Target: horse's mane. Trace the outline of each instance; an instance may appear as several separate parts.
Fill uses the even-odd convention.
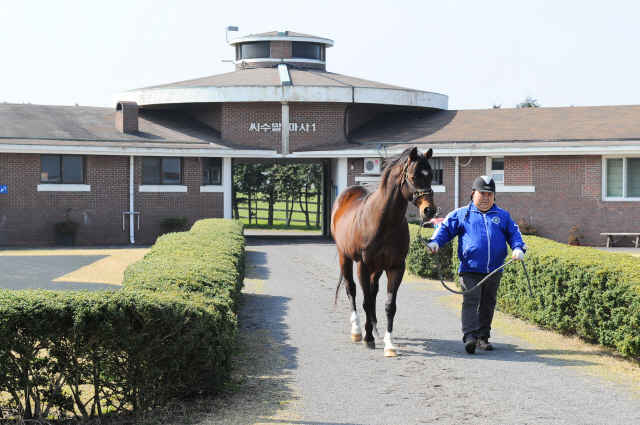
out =
[[[398,154],[384,159],[382,171],[381,176],[381,186],[386,184],[392,169],[398,166],[402,166],[406,163],[409,158],[412,148],[407,148],[402,152]],[[423,155],[418,152],[419,157],[420,159]]]

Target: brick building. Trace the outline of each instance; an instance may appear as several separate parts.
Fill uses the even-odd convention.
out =
[[[151,243],[163,232],[161,221],[171,216],[187,217],[190,224],[203,217],[232,217],[232,167],[234,163],[322,163],[324,175],[323,232],[328,232],[328,216],[333,198],[351,184],[377,184],[381,159],[412,146],[434,150],[436,202],[445,213],[468,203],[471,183],[478,175],[491,174],[499,182],[496,203],[510,211],[516,220],[527,219],[542,236],[566,242],[570,227],[578,226],[585,235],[584,244],[603,245],[602,231],[638,232],[640,189],[640,106],[502,109],[449,111],[447,96],[326,72],[326,57],[333,40],[285,31],[246,36],[229,41],[236,51],[235,72],[124,92],[112,96],[112,108],[73,107],[0,104],[0,203],[0,245],[27,245],[59,243],[52,224],[68,216],[81,224],[76,244]],[[416,214],[411,205],[408,214]]]

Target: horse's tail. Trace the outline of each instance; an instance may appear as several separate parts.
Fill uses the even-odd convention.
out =
[[[337,301],[340,288],[344,286],[345,279],[341,271],[339,278],[338,284],[336,288],[335,299],[334,307],[335,306],[337,306]]]

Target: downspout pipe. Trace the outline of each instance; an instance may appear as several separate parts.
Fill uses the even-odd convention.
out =
[[[134,206],[134,156],[130,156],[130,184],[129,190],[130,204],[129,211],[131,212],[135,211]],[[129,222],[130,230],[130,243],[135,245],[134,232],[134,214],[129,214],[130,220],[129,218],[130,224]]]

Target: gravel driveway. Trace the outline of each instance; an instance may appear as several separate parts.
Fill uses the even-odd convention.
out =
[[[398,358],[383,358],[383,342],[379,341],[375,350],[368,350],[350,340],[349,310],[346,294],[341,289],[338,305],[334,307],[334,297],[339,271],[335,245],[330,239],[318,236],[267,236],[247,236],[248,272],[246,282],[246,301],[240,316],[242,329],[268,336],[263,346],[278,365],[281,382],[286,389],[279,407],[254,423],[341,424],[461,423],[465,421],[496,424],[640,424],[640,376],[637,366],[605,355],[596,347],[584,348],[584,344],[546,332],[500,314],[495,319],[492,341],[496,350],[469,355],[464,352],[459,321],[460,298],[445,291],[434,281],[406,277],[399,291],[394,336]],[[381,335],[385,326],[384,305],[385,295],[381,289],[377,306]],[[362,296],[358,287],[357,303],[363,323]]]

